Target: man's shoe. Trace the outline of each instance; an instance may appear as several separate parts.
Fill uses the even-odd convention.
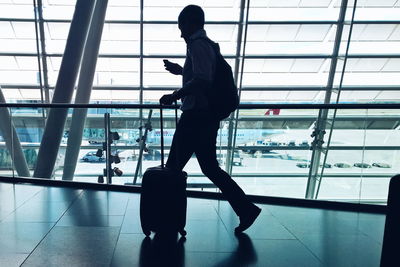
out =
[[[259,207],[255,206],[254,210],[245,216],[240,217],[240,222],[239,226],[235,228],[235,233],[240,233],[248,229],[254,222],[261,212],[261,210]]]

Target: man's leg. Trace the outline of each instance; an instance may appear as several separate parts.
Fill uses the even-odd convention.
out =
[[[188,133],[187,123],[188,121],[185,114],[182,114],[181,118],[178,123],[173,138],[170,151],[166,165],[169,168],[178,170],[182,170],[192,155],[194,151],[193,146],[193,140],[190,140]]]
[[[241,232],[249,228],[261,211],[259,208],[249,201],[243,190],[239,186],[229,175],[219,167],[216,157],[216,138],[218,129],[218,125],[212,122],[204,124],[210,124],[208,125],[203,125],[202,129],[206,129],[202,131],[201,130],[203,138],[199,139],[195,149],[195,153],[203,173],[219,188],[234,210],[240,219],[240,225],[235,230],[235,232]]]

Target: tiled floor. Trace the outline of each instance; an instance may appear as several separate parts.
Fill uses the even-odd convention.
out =
[[[232,232],[238,221],[229,205],[224,201],[196,199],[188,199],[187,232],[186,240],[175,237],[166,237],[152,236],[151,240],[142,234],[139,217],[139,195],[135,194],[37,186],[0,183],[0,266],[161,266],[165,267],[194,266],[308,266],[379,266],[385,217],[384,215],[267,205],[260,205],[263,210],[255,224],[244,235],[236,236]]]

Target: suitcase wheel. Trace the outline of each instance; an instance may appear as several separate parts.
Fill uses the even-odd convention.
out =
[[[181,236],[186,236],[187,234],[188,233],[184,230],[182,230],[180,231],[179,232]]]

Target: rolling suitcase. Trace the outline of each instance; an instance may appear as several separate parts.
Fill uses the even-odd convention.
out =
[[[186,219],[187,199],[186,192],[187,174],[182,171],[175,171],[164,166],[164,144],[162,119],[162,109],[160,109],[161,149],[161,166],[148,168],[143,175],[142,184],[142,191],[140,201],[140,217],[143,233],[148,237],[152,232],[161,233],[179,233],[183,236],[187,235],[185,229]],[[177,123],[177,110],[175,113]]]

